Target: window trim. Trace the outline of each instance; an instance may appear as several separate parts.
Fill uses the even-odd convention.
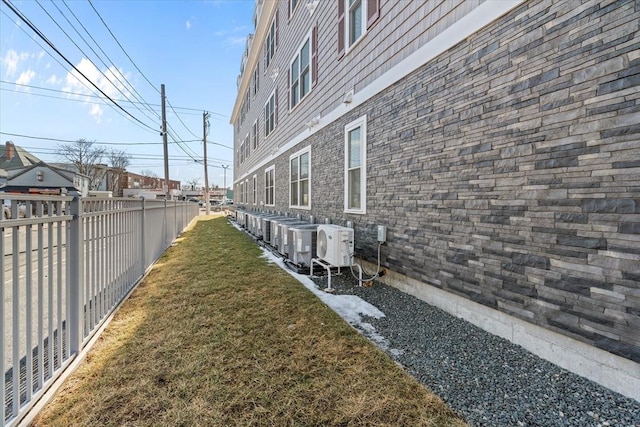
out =
[[[278,15],[277,10],[265,37],[265,43],[264,50],[265,56],[264,58],[265,64],[263,72],[266,73],[269,66],[273,63],[273,59],[278,48],[278,30],[279,32],[278,23]],[[272,40],[273,49],[270,52],[269,45],[270,45],[269,41]],[[273,35],[272,32],[272,27],[273,29]],[[269,57],[269,53],[271,54]]]
[[[295,5],[291,5],[294,0],[289,0],[288,3],[288,7],[289,19],[290,19],[294,16],[296,12],[299,8],[301,3],[303,3],[303,0],[295,0],[296,3]]]
[[[253,205],[257,205],[257,174],[254,174],[253,177]]]
[[[252,126],[251,137],[252,135],[252,146],[255,151],[259,146],[259,133],[258,118],[256,118]]]
[[[275,165],[272,165],[264,170],[265,180],[265,206],[275,206]],[[266,177],[271,171],[273,174],[273,182],[272,186],[268,186],[268,182]],[[272,195],[271,200],[268,195],[269,189],[272,189]]]
[[[380,0],[361,0],[362,8],[362,24],[363,28],[360,37],[354,41],[350,46],[349,43],[349,32],[350,28],[349,24],[350,20],[349,7],[349,0],[338,0],[338,17],[337,21],[338,27],[337,31],[338,47],[337,51],[338,55],[338,61],[355,48],[366,35],[368,31],[379,19],[381,14],[380,9]]]
[[[276,90],[274,89],[268,97],[263,109],[264,115],[264,127],[265,139],[269,137],[275,130],[277,126],[276,118],[277,116],[277,105]],[[273,97],[274,101],[274,111],[272,112],[273,116],[273,127],[267,134],[267,127],[269,122],[266,113],[266,109],[270,102]]]
[[[367,152],[367,116],[363,115],[345,126],[344,135],[344,212],[355,214],[366,214],[366,210],[367,168],[367,160],[366,156]],[[361,127],[360,156],[361,160],[360,165],[360,209],[349,208],[349,132]]]
[[[318,70],[314,70],[314,46],[313,33],[314,29],[311,29],[299,45],[292,59],[290,60],[287,73],[288,101],[289,111],[293,110],[313,91],[315,80],[315,73]],[[298,57],[299,60],[303,46],[308,42],[308,65],[307,65],[309,76],[309,88],[305,95],[301,97],[299,96],[295,106],[292,101],[292,80],[291,69],[293,64]],[[300,74],[300,67],[298,67],[298,94],[300,94],[301,83]]]
[[[290,209],[298,209],[311,210],[311,202],[312,192],[311,188],[312,176],[312,165],[311,146],[308,146],[300,150],[289,156],[289,169],[288,180],[289,194],[288,203]],[[308,162],[309,166],[308,179],[308,205],[291,205],[291,196],[292,192],[291,185],[291,160],[295,158],[300,158],[303,154],[308,154]],[[300,197],[298,197],[298,201],[300,202]],[[300,187],[298,184],[298,192]],[[298,179],[298,183],[301,181]],[[300,193],[297,194],[300,196]]]
[[[249,178],[248,180],[248,177],[245,181],[244,188],[244,194],[243,199],[244,197],[244,203],[247,204],[249,203],[248,198]]]

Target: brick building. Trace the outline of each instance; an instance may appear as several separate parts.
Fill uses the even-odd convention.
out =
[[[248,38],[233,113],[235,161],[234,176],[235,203],[245,209],[294,214],[342,225],[353,223],[357,258],[376,261],[376,225],[388,226],[387,243],[382,249],[382,264],[390,273],[381,279],[514,342],[555,363],[640,400],[640,3],[636,1],[400,1],[393,0],[329,1],[259,0],[256,4],[255,34]]]

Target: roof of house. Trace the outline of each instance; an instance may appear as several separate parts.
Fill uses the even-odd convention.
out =
[[[11,159],[7,160],[6,157],[6,145],[0,145],[0,169],[11,169],[23,167],[33,165],[41,162],[41,160],[27,151],[21,147],[13,145],[13,149],[15,152]]]

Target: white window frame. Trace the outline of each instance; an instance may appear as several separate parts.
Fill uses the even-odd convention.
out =
[[[274,131],[276,127],[276,123],[275,119],[276,117],[276,113],[275,108],[276,110],[275,89],[268,98],[264,106],[264,124],[265,138],[269,137],[270,134]],[[267,115],[267,109],[270,105],[273,99],[273,110]],[[269,120],[272,116],[273,119],[272,122],[274,127],[269,128]]]
[[[264,73],[266,70],[273,61],[273,58],[277,49],[277,32],[278,30],[276,20],[277,22],[277,14],[273,19],[265,38],[265,68]]]
[[[367,185],[366,175],[367,163],[366,159],[367,133],[367,116],[365,115],[345,125],[344,154],[344,213],[366,214],[366,193]],[[357,168],[350,168],[349,162],[350,146],[350,133],[360,127],[360,164],[358,167],[360,170],[360,208],[354,208],[350,206],[350,191],[349,171]]]
[[[257,205],[257,176],[255,173],[253,176],[253,205]]]
[[[289,173],[288,177],[289,185],[289,208],[311,210],[311,196],[312,198],[311,183],[312,174],[311,172],[312,166],[311,147],[309,146],[293,154],[289,158]],[[308,177],[305,179],[309,182],[307,186],[308,192],[307,198],[308,204],[306,205],[299,204],[302,199],[300,191],[300,184],[301,180],[299,176],[300,168],[300,157],[305,154],[308,154]],[[298,178],[296,182],[298,205],[291,204],[292,198],[292,178],[291,162],[294,158],[298,158]]]
[[[299,46],[295,53],[295,55],[290,62],[289,67],[289,79],[288,83],[289,87],[289,106],[291,111],[312,91],[313,85],[313,56],[312,35],[310,31],[306,37]],[[308,81],[308,91],[303,95],[301,95],[301,83],[302,81],[300,77],[301,73],[299,60],[301,56],[302,50],[306,43],[308,47],[308,61],[307,65]],[[294,99],[293,80],[293,73],[291,72],[293,65],[296,61],[298,59],[298,77],[296,81],[298,90],[296,99]]]
[[[352,49],[365,35],[367,31],[367,17],[368,15],[367,10],[368,0],[355,0],[360,2],[361,6],[361,31],[359,37],[352,41],[350,35],[352,30],[351,21],[351,13],[350,0],[344,0],[345,4],[345,49],[345,53]]]
[[[248,204],[249,201],[248,196],[249,181],[248,177],[245,181],[244,188],[244,195],[243,197],[245,202],[243,203]]]
[[[253,77],[253,96],[255,97],[257,94],[259,90],[259,67],[258,65],[254,68]]]
[[[275,206],[275,165],[272,166],[265,169],[265,206]],[[266,176],[271,173],[272,175],[272,182],[269,186],[269,181]]]
[[[259,133],[258,122],[258,118],[256,118],[252,126],[252,135],[251,133],[252,139],[252,145],[254,150],[258,148],[259,144]]]
[[[293,17],[295,12],[300,4],[301,3],[303,3],[303,0],[289,0],[289,16],[290,18]]]

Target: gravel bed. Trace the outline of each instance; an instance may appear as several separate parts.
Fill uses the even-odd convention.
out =
[[[350,294],[359,296],[382,311],[386,316],[379,319],[367,318],[362,320],[376,328],[372,340],[413,376],[438,395],[472,426],[621,426],[640,427],[640,402],[625,397],[584,378],[569,372],[534,355],[517,345],[484,331],[468,322],[451,315],[395,288],[376,282],[373,287],[359,287],[348,273],[332,277],[332,286],[338,294]],[[312,278],[322,290],[327,286],[326,277]],[[365,335],[371,335],[365,328],[354,324]]]

